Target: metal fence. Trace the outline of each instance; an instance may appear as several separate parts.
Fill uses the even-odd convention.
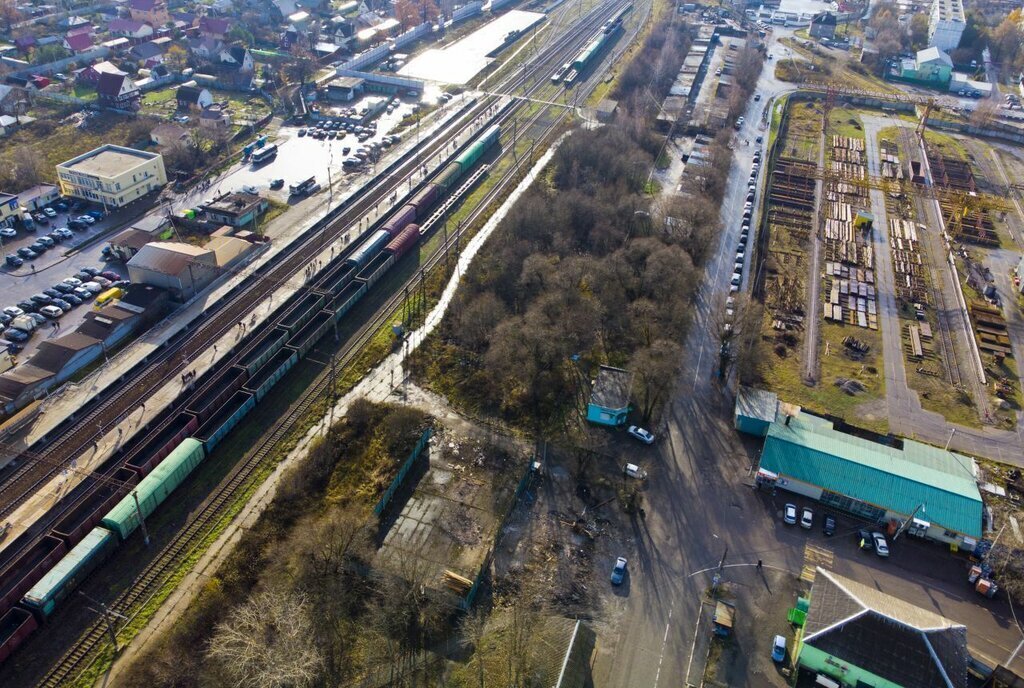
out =
[[[416,462],[422,451],[426,446],[432,434],[432,428],[428,427],[423,432],[416,445],[383,495],[374,507],[373,511],[378,517],[382,514]]]

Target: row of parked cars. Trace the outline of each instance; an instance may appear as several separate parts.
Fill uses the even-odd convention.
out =
[[[48,250],[74,237],[74,231],[86,229],[104,217],[103,213],[98,210],[93,210],[78,217],[69,219],[66,227],[59,227],[44,235],[39,235],[33,243],[27,246],[20,247],[15,253],[8,254],[5,258],[6,264],[11,267],[21,267],[26,260],[34,260]],[[17,231],[12,228],[0,229],[0,236],[7,240],[17,238]],[[46,218],[56,217],[56,209],[48,206],[41,211]],[[62,207],[67,208],[67,204],[61,201],[53,205],[58,208]],[[35,231],[34,226],[26,224],[26,230]]]
[[[862,528],[857,530],[856,535],[857,544],[860,549],[866,551],[873,551],[879,556],[885,558],[889,557],[889,550],[887,540],[883,533]],[[784,507],[783,520],[787,525],[794,525],[798,523],[802,528],[809,530],[813,528],[814,522],[814,514],[811,508],[806,506],[798,513],[797,505],[788,502]],[[835,534],[837,525],[835,517],[830,514],[826,514],[822,522],[822,530],[825,536],[831,536]]]
[[[730,293],[738,292],[742,283],[742,276],[748,239],[756,192],[756,184],[761,162],[761,152],[759,148],[754,154],[753,161],[747,188],[747,193],[741,225],[741,230],[735,257],[734,270],[730,285]]]
[[[16,343],[23,343],[30,338],[35,329],[49,320],[57,320],[75,307],[93,299],[102,292],[113,287],[121,287],[128,284],[119,273],[109,270],[101,271],[97,268],[83,267],[72,277],[67,278],[47,289],[0,311],[0,331],[6,340]]]

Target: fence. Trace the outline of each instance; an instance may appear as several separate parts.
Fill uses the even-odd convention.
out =
[[[88,64],[98,58],[107,58],[110,54],[110,49],[103,46],[98,46],[85,52],[52,62],[40,65],[33,65],[13,73],[14,76],[42,75],[49,75],[57,72],[70,65],[77,63]]]
[[[482,13],[483,2],[476,0],[478,1],[468,3],[453,12],[451,22],[455,23],[476,15]]]
[[[426,446],[432,434],[432,430],[429,426],[423,432],[415,447],[401,467],[398,473],[373,509],[375,515],[381,516],[393,497],[395,493],[402,484],[423,450]]]

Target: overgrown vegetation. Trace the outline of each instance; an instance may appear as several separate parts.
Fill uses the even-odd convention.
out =
[[[177,622],[155,647],[138,658],[119,680],[123,686],[275,686],[336,685],[359,674],[360,661],[411,660],[430,638],[443,616],[439,609],[427,609],[416,589],[391,577],[371,577],[369,565],[375,536],[371,508],[427,426],[427,417],[413,409],[356,401],[346,416],[313,444],[308,455],[283,477],[273,501]]]

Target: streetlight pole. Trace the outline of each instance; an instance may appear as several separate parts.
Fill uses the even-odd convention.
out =
[[[948,451],[952,439],[956,432],[956,428],[952,428],[951,431],[944,448],[944,451]]]

